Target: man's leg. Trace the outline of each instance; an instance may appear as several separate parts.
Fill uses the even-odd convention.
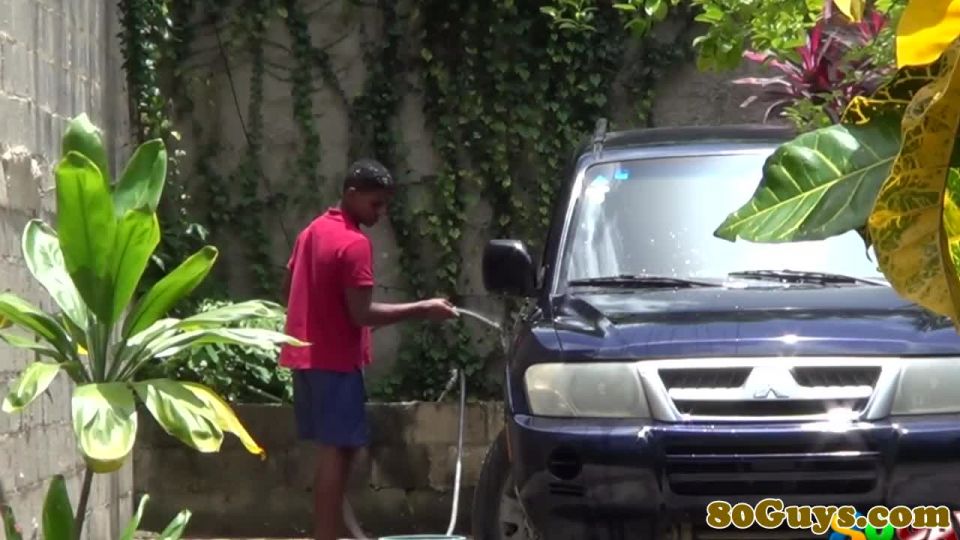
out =
[[[335,540],[345,533],[349,534],[342,519],[343,505],[350,466],[354,450],[322,444],[318,446],[315,485],[314,489],[315,533],[316,540]]]
[[[362,377],[360,373],[343,373],[315,370],[305,370],[296,374],[294,378],[294,398],[299,432],[302,439],[310,440],[318,446],[316,467],[314,508],[315,512],[315,536],[317,540],[336,540],[345,529],[343,521],[343,504],[353,458],[357,450],[368,445],[368,433],[365,410],[365,394]]]

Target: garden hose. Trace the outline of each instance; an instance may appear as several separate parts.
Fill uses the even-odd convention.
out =
[[[462,464],[466,401],[466,375],[462,368],[453,368],[451,372],[451,377],[436,402],[440,402],[458,380],[460,385],[458,429],[456,459],[452,507],[448,526],[444,535],[433,535],[429,534],[390,536],[382,537],[378,540],[466,540],[465,536],[453,535],[457,521],[459,507],[462,476]],[[369,540],[363,533],[349,504],[345,502],[343,511],[345,521],[352,535],[357,539]],[[485,317],[470,310],[460,308],[456,308],[457,314],[464,314],[472,317],[501,332],[501,325]]]

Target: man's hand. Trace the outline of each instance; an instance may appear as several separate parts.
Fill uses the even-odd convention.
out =
[[[424,319],[433,321],[442,321],[458,317],[459,315],[454,305],[444,298],[436,298],[432,299],[421,301]]]

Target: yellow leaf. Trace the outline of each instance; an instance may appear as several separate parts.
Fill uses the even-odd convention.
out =
[[[92,471],[98,473],[108,473],[118,470],[133,450],[137,431],[138,420],[133,392],[124,382],[86,384],[75,387],[71,402],[71,408],[74,431],[77,437],[77,442],[85,461]]]
[[[211,389],[201,384],[185,382],[182,384],[208,406],[214,413],[216,423],[223,432],[230,432],[237,436],[246,449],[251,453],[259,456],[261,460],[266,460],[266,452],[257,443],[247,431],[228,404]]]
[[[834,3],[839,10],[849,19],[853,22],[860,22],[862,19],[864,8],[865,0],[834,0]]]
[[[939,73],[939,62],[931,65],[917,66],[909,66],[898,69],[894,75],[870,96],[862,95],[854,97],[849,103],[842,114],[841,123],[847,125],[865,125],[888,114],[894,114],[898,119],[902,117],[904,111],[909,105],[918,91],[935,80]]]
[[[88,352],[83,346],[78,344],[77,348],[77,352],[79,356],[84,356],[88,355]]]
[[[929,64],[936,61],[940,55],[960,34],[960,0],[911,0],[904,11],[897,26],[896,49],[897,67]]]
[[[960,251],[958,207],[944,201],[954,202],[952,189],[948,193],[948,178],[958,171],[951,171],[958,126],[960,122],[960,74],[957,69],[960,58],[960,40],[956,40],[944,53],[939,62],[938,78],[917,92],[904,114],[902,122],[903,141],[889,177],[880,191],[868,221],[868,226],[881,270],[900,295],[936,313],[950,317],[960,329],[960,280],[950,249]]]

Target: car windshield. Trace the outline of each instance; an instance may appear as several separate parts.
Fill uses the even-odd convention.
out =
[[[568,232],[566,251],[566,281],[623,275],[653,275],[680,278],[726,278],[730,273],[754,270],[789,270],[840,274],[862,278],[882,279],[872,250],[868,253],[860,236],[854,231],[822,241],[770,244],[742,241],[730,242],[714,236],[714,232],[730,213],[738,209],[752,197],[761,177],[763,164],[773,149],[759,149],[743,153],[643,159],[594,165],[587,170],[575,213]]]

